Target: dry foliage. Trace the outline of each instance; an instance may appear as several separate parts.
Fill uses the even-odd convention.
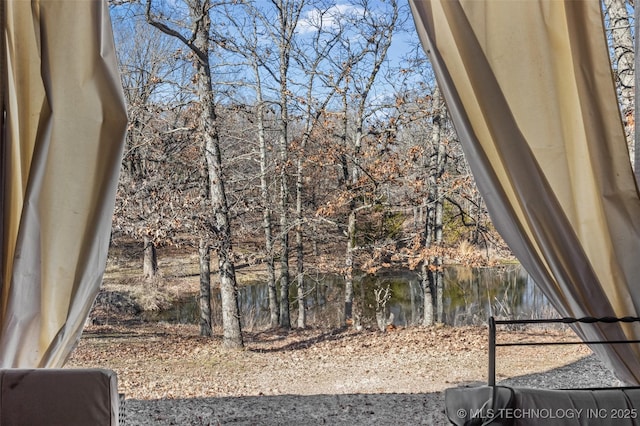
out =
[[[437,391],[463,383],[485,382],[487,369],[487,330],[483,327],[466,327],[454,328],[446,326],[394,329],[387,332],[315,329],[245,333],[247,348],[242,351],[227,351],[221,348],[221,338],[199,338],[197,327],[137,322],[124,322],[119,325],[103,326],[88,326],[67,367],[99,367],[112,369],[118,373],[120,392],[133,399],[183,398],[256,395],[375,393],[423,393]],[[588,354],[588,350],[580,346],[549,346],[540,348],[519,348],[515,351],[505,349],[498,352],[498,377],[502,378],[542,371],[574,361]],[[501,334],[501,338],[546,340],[553,339],[575,339],[571,332],[539,330],[532,332],[507,331]]]

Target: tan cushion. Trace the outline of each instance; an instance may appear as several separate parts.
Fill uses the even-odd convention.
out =
[[[117,388],[117,377],[114,371],[103,369],[2,369],[0,373],[0,424],[4,426],[23,425],[35,426],[42,425],[53,426],[57,425],[72,426],[77,425],[118,426],[119,402]]]

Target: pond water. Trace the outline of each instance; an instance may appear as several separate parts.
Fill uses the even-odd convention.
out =
[[[523,268],[518,264],[489,268],[474,268],[455,266],[445,268],[443,302],[443,322],[450,325],[478,325],[485,324],[489,316],[516,318],[547,318],[557,316],[556,312]],[[354,281],[355,293],[354,310],[363,326],[376,326],[376,308],[375,290],[389,288],[391,296],[386,306],[386,315],[397,327],[421,324],[423,313],[423,293],[418,274],[409,270],[380,273],[374,276],[362,274]],[[305,287],[308,324],[335,327],[341,325],[343,310],[344,279],[339,275],[316,275],[306,277]],[[268,325],[269,317],[267,285],[262,283],[241,287],[239,298],[244,329]],[[198,313],[197,296],[191,296],[178,301],[171,309],[154,314],[150,319],[181,323],[198,323]],[[220,322],[220,305],[219,294],[214,289],[212,302],[214,325]],[[296,288],[292,285],[291,292],[292,325],[297,317]]]

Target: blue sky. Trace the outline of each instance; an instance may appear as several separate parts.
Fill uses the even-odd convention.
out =
[[[304,38],[306,34],[310,36],[320,23],[324,29],[337,29],[344,19],[361,19],[365,16],[362,1],[322,2],[312,2],[303,11],[296,29],[298,36]],[[401,10],[399,27],[393,36],[393,42],[388,54],[388,66],[393,68],[400,65],[403,58],[413,50],[415,51],[418,39],[406,0],[399,0]],[[179,20],[187,18],[187,11],[182,0],[153,0],[154,10],[158,11],[165,10],[164,16],[169,16],[174,20]],[[370,19],[386,18],[389,14],[389,0],[368,0]],[[136,13],[139,18],[143,18],[144,8],[139,5],[125,6],[112,8],[112,16],[131,16]],[[260,0],[253,3],[268,15],[270,24],[275,22],[274,8],[270,1]],[[383,77],[381,74],[375,96],[381,98],[392,94],[393,88],[383,83]],[[243,69],[236,66],[227,69],[233,70],[227,80],[240,77],[249,78],[236,71]],[[352,29],[348,35],[356,46],[359,37],[362,42],[362,36]],[[218,16],[214,20],[214,25],[223,25],[223,17]],[[321,12],[313,6],[323,2],[325,11]],[[241,10],[236,5],[229,10]],[[233,35],[233,28],[228,28],[229,34]],[[167,37],[158,31],[158,37]]]

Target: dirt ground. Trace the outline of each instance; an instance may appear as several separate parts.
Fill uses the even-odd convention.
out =
[[[187,425],[240,424],[445,424],[443,390],[452,387],[487,383],[487,330],[483,327],[454,328],[442,326],[396,329],[386,332],[345,329],[331,330],[315,329],[245,333],[245,350],[231,351],[222,349],[220,337],[208,338],[199,337],[197,326],[175,325],[134,321],[117,325],[88,326],[67,367],[100,367],[117,371],[120,391],[126,395],[127,424]],[[498,348],[497,380],[543,372],[581,360],[591,353],[584,346],[546,346],[534,347]],[[556,341],[577,340],[572,332],[566,330],[539,329],[526,331],[504,331],[499,334],[500,341]]]
[[[107,367],[117,372],[120,392],[125,394],[125,425],[317,425],[433,425],[448,424],[444,411],[444,391],[452,387],[485,384],[487,379],[488,332],[486,327],[468,327],[454,328],[446,326],[399,328],[384,333],[376,330],[309,328],[302,330],[244,331],[245,350],[229,351],[222,348],[219,329],[213,338],[200,337],[197,325],[178,325],[143,321],[131,301],[143,309],[158,309],[180,294],[198,291],[197,256],[171,252],[161,254],[160,263],[162,274],[156,287],[141,283],[139,254],[119,250],[110,257],[103,287],[110,291],[99,297],[100,310],[93,317],[66,367]],[[497,359],[497,381],[526,377],[552,379],[559,375],[571,378],[586,369],[582,363],[592,352],[582,345],[499,348]],[[498,337],[504,341],[555,341],[578,340],[573,333],[564,329],[502,330]],[[237,274],[241,282],[250,282],[260,276],[263,270],[251,267],[240,269]],[[604,373],[597,380],[610,380]],[[569,368],[559,374],[557,368]]]

